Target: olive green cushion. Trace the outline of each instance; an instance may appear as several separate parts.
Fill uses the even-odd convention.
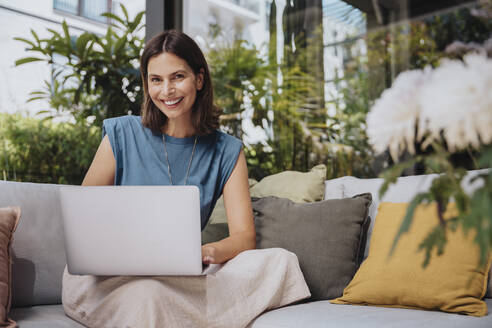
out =
[[[296,203],[302,203],[319,201],[323,199],[324,195],[326,175],[326,166],[322,164],[314,167],[308,172],[286,171],[265,177],[261,181],[250,188],[250,193],[252,198],[261,198],[271,196],[288,199]]]

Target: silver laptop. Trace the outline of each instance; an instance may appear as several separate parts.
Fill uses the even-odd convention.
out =
[[[68,273],[80,275],[201,275],[215,271],[218,266],[203,267],[201,259],[200,200],[198,186],[64,186],[59,189],[63,219]]]

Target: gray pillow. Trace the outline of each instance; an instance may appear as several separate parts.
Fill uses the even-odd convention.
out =
[[[255,214],[255,220],[257,248],[273,248],[278,247],[286,249],[298,255],[300,266],[312,295],[311,300],[323,300],[336,298],[342,295],[344,289],[352,279],[362,260],[365,246],[365,237],[370,220],[367,215],[372,199],[371,194],[367,193],[348,198],[327,200],[311,203],[295,203],[285,198],[270,197],[254,199],[252,203]]]

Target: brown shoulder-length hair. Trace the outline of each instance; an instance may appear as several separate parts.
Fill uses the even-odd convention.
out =
[[[148,63],[151,58],[165,52],[171,53],[186,61],[196,76],[201,72],[203,75],[203,85],[201,89],[197,91],[196,99],[193,105],[191,117],[193,125],[197,134],[202,135],[209,134],[219,127],[219,117],[221,112],[213,103],[213,87],[207,63],[203,54],[198,45],[189,36],[182,32],[175,30],[168,30],[160,33],[147,42],[140,59],[140,68],[144,92],[144,99],[141,112],[143,125],[151,129],[154,134],[160,134],[162,126],[166,124],[167,118],[156,106],[153,102],[149,94],[148,85]]]

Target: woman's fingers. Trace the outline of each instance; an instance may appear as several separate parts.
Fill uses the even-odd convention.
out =
[[[208,245],[203,245],[202,248],[202,261],[204,264],[208,264],[215,263],[215,253],[216,251],[215,247]]]

